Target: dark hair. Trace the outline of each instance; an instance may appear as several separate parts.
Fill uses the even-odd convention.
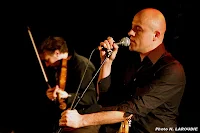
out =
[[[44,52],[54,53],[55,50],[59,50],[61,53],[68,52],[68,47],[66,41],[65,42],[64,38],[60,37],[50,36],[44,40],[41,45],[39,49],[39,52],[42,54]]]

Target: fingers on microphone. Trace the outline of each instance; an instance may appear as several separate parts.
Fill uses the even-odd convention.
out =
[[[107,40],[105,40],[104,43],[105,46],[103,47],[109,50],[113,48],[112,47],[111,43]]]
[[[114,49],[118,49],[120,47],[118,45],[114,43],[113,46]]]
[[[110,46],[110,49],[113,49],[113,45],[115,41],[114,40],[112,37],[108,37],[107,40]]]
[[[112,37],[108,37],[107,39],[110,44],[113,44],[115,42]]]
[[[101,51],[102,50],[102,46],[98,46],[98,50]]]
[[[108,50],[113,49],[113,45],[115,41],[114,41],[112,37],[107,37],[107,40],[103,40],[105,41],[100,43],[101,48],[98,49],[100,50],[103,48],[101,47],[108,49]]]
[[[103,41],[102,43],[101,41],[99,49],[100,50],[104,47],[105,49],[106,45]]]

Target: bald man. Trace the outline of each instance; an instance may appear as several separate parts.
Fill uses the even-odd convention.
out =
[[[137,70],[135,75],[124,85],[128,93],[127,94],[123,102],[111,107],[103,108],[101,112],[81,115],[75,110],[67,110],[63,112],[60,121],[60,126],[68,126],[76,128],[93,125],[100,125],[118,123],[123,122],[127,120],[131,120],[129,132],[139,133],[168,132],[172,133],[175,132],[177,125],[178,110],[182,96],[184,92],[186,81],[184,70],[182,65],[165,49],[163,41],[166,28],[166,23],[165,18],[159,10],[151,8],[147,8],[138,12],[134,17],[132,23],[132,28],[128,34],[130,37],[130,42],[129,51],[136,51],[140,57],[140,65]],[[108,37],[104,42],[101,42],[99,47],[101,60],[102,62],[105,58],[105,62],[99,73],[98,85],[99,89],[109,90],[111,78],[111,66],[117,54],[119,46],[115,44],[112,37]],[[113,52],[109,57],[105,54],[108,52],[101,50],[102,46]]]

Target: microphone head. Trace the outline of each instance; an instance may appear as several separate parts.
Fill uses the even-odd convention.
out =
[[[125,46],[129,46],[130,44],[130,39],[127,37],[123,37],[120,41],[119,45]]]

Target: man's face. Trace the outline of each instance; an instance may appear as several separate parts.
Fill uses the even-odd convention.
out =
[[[52,54],[48,52],[44,52],[43,55],[42,59],[44,60],[47,67],[50,66],[55,66],[56,62],[60,59],[58,58],[59,56],[60,55],[55,52]]]
[[[147,21],[137,16],[135,16],[132,22],[132,27],[128,34],[130,37],[130,43],[129,50],[132,51],[136,51],[142,53],[143,53],[147,52],[149,47],[150,47],[153,40],[153,33],[151,29],[149,27]]]

